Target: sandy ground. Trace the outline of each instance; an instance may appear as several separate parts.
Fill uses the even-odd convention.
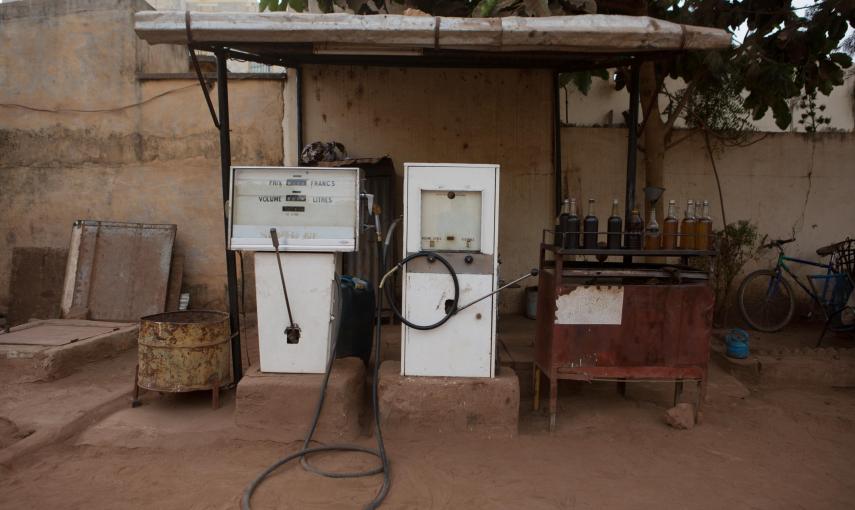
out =
[[[532,411],[530,397],[523,393],[519,438],[508,440],[474,440],[463,437],[386,441],[392,464],[392,490],[383,508],[488,509],[621,509],[674,508],[697,509],[852,509],[855,496],[855,390],[750,390],[711,364],[711,380],[701,424],[686,432],[665,426],[661,415],[670,404],[671,385],[630,384],[626,399],[617,395],[614,384],[562,383],[558,429],[552,436],[546,432],[546,416]],[[0,470],[0,508],[75,509],[237,509],[241,491],[259,470],[299,446],[242,440],[231,422],[232,396],[227,394],[219,411],[209,409],[207,394],[148,397],[146,407],[123,410],[66,441],[47,447]],[[379,487],[380,477],[334,481],[305,472],[296,465],[284,468],[264,484],[253,501],[255,509],[315,509],[360,508]],[[319,457],[317,464],[341,469],[372,464],[374,460],[349,453]],[[371,437],[360,442],[371,446]]]

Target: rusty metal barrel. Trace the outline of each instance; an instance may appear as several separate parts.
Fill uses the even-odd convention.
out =
[[[141,318],[138,345],[138,387],[163,392],[181,392],[199,390],[214,390],[231,383],[230,342],[229,314],[216,311],[198,311],[194,310],[162,313]]]

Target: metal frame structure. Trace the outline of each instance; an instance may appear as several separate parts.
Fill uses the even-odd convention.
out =
[[[202,43],[193,41],[189,12],[187,18],[187,46],[192,57],[196,50],[214,52],[217,64],[217,100],[219,114],[215,114],[206,81],[197,65],[196,71],[215,124],[219,130],[222,186],[224,204],[228,199],[231,162],[227,63],[229,59],[243,60],[296,69],[296,116],[298,152],[303,146],[303,92],[302,69],[304,65],[352,65],[380,67],[428,68],[511,69],[546,69],[552,71],[552,120],[555,210],[560,210],[562,183],[562,157],[560,143],[561,120],[558,105],[560,98],[559,73],[619,67],[629,69],[629,104],[625,214],[628,223],[631,210],[635,208],[639,97],[639,66],[642,62],[665,59],[686,51],[682,49],[651,51],[640,47],[637,51],[592,53],[520,51],[508,52],[443,49],[424,49],[418,56],[365,54],[322,54],[313,51],[311,44],[271,43],[252,43],[236,41],[206,42]],[[227,249],[226,256],[234,381],[239,381],[242,375],[241,347],[235,253]],[[228,221],[224,216],[224,233],[228,238]]]

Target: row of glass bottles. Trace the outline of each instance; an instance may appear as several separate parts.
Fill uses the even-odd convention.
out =
[[[698,250],[705,251],[711,249],[712,243],[712,220],[710,216],[710,206],[707,200],[703,201],[700,216],[696,210],[696,203],[690,199],[687,203],[684,219],[679,223],[677,219],[675,200],[669,200],[667,217],[666,216],[662,230],[656,219],[655,208],[651,208],[648,223],[645,229],[645,235],[644,249],[650,250],[657,249],[671,250],[676,249]],[[700,200],[697,205],[701,205]],[[634,210],[634,214],[638,211]]]
[[[624,236],[623,248],[639,250],[643,248],[647,250],[660,249],[672,249],[707,250],[711,248],[712,221],[709,215],[709,202],[703,201],[702,215],[696,216],[694,200],[688,200],[685,217],[680,225],[676,218],[676,201],[669,200],[668,213],[661,230],[656,218],[655,208],[651,208],[649,221],[646,227],[637,207],[633,209]],[[561,212],[556,219],[554,241],[555,246],[567,249],[599,249],[598,242],[599,221],[594,212],[595,199],[588,199],[588,213],[581,222],[577,213],[576,198],[564,199]],[[618,200],[613,198],[611,215],[607,222],[606,249],[620,249],[623,219],[619,216]]]

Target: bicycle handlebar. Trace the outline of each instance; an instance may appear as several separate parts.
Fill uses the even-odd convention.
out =
[[[769,248],[776,247],[782,249],[783,244],[787,244],[795,241],[795,238],[791,238],[789,239],[781,239],[773,240],[768,243],[761,245],[760,248]]]

